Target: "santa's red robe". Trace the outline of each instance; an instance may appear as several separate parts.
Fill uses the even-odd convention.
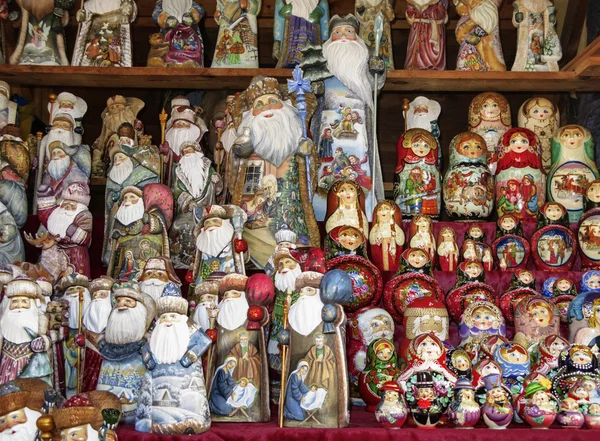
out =
[[[101,334],[97,334],[87,330],[85,330],[85,348],[83,365],[82,384],[81,392],[86,392],[96,390],[101,367],[104,359],[98,350],[98,339]]]
[[[421,11],[412,5],[409,5],[406,12],[407,20],[412,21],[405,66],[406,69],[430,70],[444,70],[446,66],[445,39],[445,23],[447,19],[447,13],[442,1],[440,1],[432,5]]]

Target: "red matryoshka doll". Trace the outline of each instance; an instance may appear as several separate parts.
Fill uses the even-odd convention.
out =
[[[541,164],[539,139],[532,130],[521,128],[515,128],[506,132],[503,136],[501,149],[499,153],[495,178],[496,186],[496,209],[499,217],[508,214],[512,214],[525,221],[536,221],[539,210],[545,201],[546,177]]]
[[[515,216],[510,214],[501,216],[497,221],[496,238],[492,245],[492,251],[498,267],[501,271],[513,271],[527,267],[530,250],[530,244],[523,236],[521,221]]]
[[[368,412],[374,412],[380,401],[380,389],[387,381],[396,381],[401,372],[398,365],[397,356],[393,341],[383,338],[374,341],[370,344],[367,351],[366,366],[360,375],[358,379],[360,396],[367,406],[366,408]]]
[[[335,228],[339,226],[351,226],[360,229],[364,237],[368,237],[369,229],[368,220],[364,210],[364,194],[360,186],[355,181],[344,179],[335,182],[329,190],[327,204],[327,217],[325,227],[326,233],[330,233]]]
[[[483,378],[488,375],[495,374],[502,375],[502,370],[499,364],[492,359],[494,358],[484,358],[474,365],[473,370],[473,385],[478,389],[484,386],[483,382]],[[499,344],[502,344],[502,340],[499,340]]]
[[[433,225],[431,217],[424,215],[419,215],[412,219],[410,226],[409,238],[409,246],[412,248],[419,248],[424,250],[430,255],[432,264],[435,266],[436,249],[436,243],[433,231]]]
[[[439,216],[441,208],[441,181],[437,163],[437,140],[428,130],[416,128],[407,131],[400,138],[397,144],[397,164],[395,173],[394,200],[401,210],[404,217],[409,217],[424,214],[435,217]]]
[[[351,226],[337,226],[328,233],[329,240],[328,243],[331,246],[326,251],[326,257],[329,259],[340,256],[352,255],[367,258],[366,245],[366,241],[361,229]]]
[[[459,252],[458,246],[456,242],[456,234],[453,228],[449,227],[443,227],[438,234],[438,246],[437,250],[439,267],[443,271],[449,271],[453,272],[456,270],[458,262]]]
[[[400,357],[406,361],[408,353],[408,348],[412,340],[419,335],[426,333],[433,333],[443,342],[449,342],[449,333],[450,321],[448,312],[443,302],[430,297],[424,297],[413,300],[408,306],[404,312],[403,324],[404,334],[400,347]]]
[[[516,333],[513,340],[527,349],[532,350],[544,339],[550,335],[558,335],[560,332],[560,316],[556,306],[542,296],[538,295],[523,299],[516,307],[514,316],[515,328]]]
[[[569,347],[569,342],[559,335],[549,335],[539,342],[536,361],[531,368],[531,374],[538,373],[544,375],[551,380],[557,374],[559,367],[559,358],[561,353]]]
[[[585,193],[585,212],[581,217],[578,224],[578,232],[577,236],[581,257],[582,270],[596,270],[600,269],[600,180],[594,180],[588,187]]]
[[[494,289],[489,285],[485,283],[485,274],[482,265],[478,262],[471,261],[461,263],[458,268],[457,273],[458,280],[456,284],[448,293],[446,297],[446,304],[452,319],[455,323],[460,323],[461,316],[468,306],[474,302],[485,301],[490,302],[495,304],[497,300]]]
[[[461,346],[470,342],[480,344],[485,339],[493,335],[505,336],[506,332],[506,328],[504,318],[500,310],[494,303],[487,301],[476,301],[469,304],[464,311],[461,317],[459,328],[459,334],[461,338]]]
[[[391,271],[396,272],[399,267],[400,258],[405,240],[405,234],[401,227],[402,221],[402,216],[400,210],[393,201],[383,200],[376,205],[373,214],[373,222],[371,230],[369,234],[369,248],[371,260],[380,271]]]
[[[560,278],[555,281],[553,288],[553,295],[551,299],[552,303],[556,306],[559,312],[561,324],[566,325],[569,323],[568,316],[568,312],[571,302],[577,295],[577,291],[574,282],[567,278]]]
[[[542,162],[544,168],[547,173],[550,171],[552,162],[551,145],[552,138],[557,131],[560,125],[560,115],[558,107],[554,103],[547,99],[542,97],[535,97],[529,99],[522,104],[518,113],[518,126],[527,128],[535,132],[541,142]]]
[[[567,271],[571,270],[577,254],[577,245],[576,236],[570,228],[568,222],[567,211],[562,205],[555,202],[548,202],[541,207],[539,219],[538,228],[531,238],[531,244],[533,257],[536,265],[536,269],[542,271]]]

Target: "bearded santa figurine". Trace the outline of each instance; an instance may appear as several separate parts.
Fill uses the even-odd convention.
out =
[[[216,313],[218,310],[218,305],[219,301],[218,297],[219,291],[219,280],[206,280],[197,285],[194,290],[194,295],[198,300],[198,301],[193,312],[193,321],[199,328],[205,331],[214,327],[211,323],[211,318],[216,317]]]
[[[203,155],[201,146],[196,142],[184,141],[181,147],[181,157],[176,165],[171,187],[176,203],[176,215],[170,235],[173,251],[172,259],[176,268],[188,268],[195,254],[195,248],[191,235],[198,219],[194,215],[195,209],[202,213],[206,207],[215,203],[224,188],[220,175],[216,173],[211,161]]]
[[[109,391],[115,394],[120,400],[123,407],[121,420],[126,424],[135,424],[138,396],[146,370],[141,354],[141,350],[147,342],[146,333],[152,324],[154,319],[156,309],[154,300],[149,296],[141,293],[137,284],[133,282],[125,282],[113,285],[112,292],[115,303],[109,316],[107,325],[104,332],[104,338],[100,342],[98,348],[103,360],[98,381],[97,390]]]
[[[153,257],[148,259],[139,279],[139,284],[141,292],[150,296],[156,302],[164,293],[168,289],[171,291],[177,291],[181,292],[181,287],[182,283],[177,275],[170,259],[163,257]]]
[[[77,441],[117,441],[116,428],[122,408],[119,398],[110,392],[102,391],[93,391],[76,395],[65,401],[60,409],[55,409],[51,415],[61,439]]]
[[[320,247],[320,235],[311,203],[311,195],[317,182],[316,167],[318,156],[314,143],[306,137],[303,127],[308,124],[299,113],[293,102],[295,96],[280,86],[277,79],[260,75],[253,78],[248,88],[235,98],[233,118],[238,137],[232,148],[237,166],[233,173],[238,175],[234,185],[230,182],[229,192],[232,196],[232,203],[239,206],[250,205],[257,190],[264,189],[270,207],[262,210],[259,216],[252,216],[245,227],[244,236],[250,246],[250,258],[260,269],[265,266],[276,245],[275,235],[285,224],[296,234],[298,245]],[[307,91],[305,95],[307,107],[307,117],[311,116],[315,106],[315,96]],[[252,172],[259,165],[262,172],[257,176]],[[256,217],[260,217],[260,222],[255,222]],[[256,224],[266,228],[255,228]]]
[[[201,220],[196,226],[194,232],[196,251],[194,260],[191,266],[193,277],[197,284],[206,279],[211,273],[222,272],[226,274],[234,273],[245,274],[245,265],[242,253],[246,247],[245,241],[238,239],[232,221],[238,207],[227,205],[223,206],[213,205],[207,207]]]
[[[7,125],[16,125],[18,121],[18,104],[15,102],[10,100],[11,96],[11,89],[8,83],[0,80],[0,130],[2,129]]]
[[[7,284],[4,290],[8,304],[2,306],[2,315],[0,319],[0,329],[1,333],[0,344],[1,348],[0,357],[0,384],[6,383],[17,378],[41,378],[50,384],[50,375],[52,371],[47,352],[50,347],[50,341],[46,335],[47,327],[46,317],[40,312],[41,289],[34,281],[25,276],[19,276]]]
[[[107,276],[103,276],[90,282],[89,288],[92,300],[83,313],[83,334],[79,334],[76,338],[76,344],[81,347],[85,347],[83,366],[82,382],[81,391],[85,392],[89,391],[96,390],[97,385],[103,358],[99,351],[98,346],[107,325],[109,316],[112,310],[111,297],[111,290],[115,280]]]
[[[88,249],[91,243],[93,222],[92,215],[88,208],[91,199],[87,184],[79,182],[69,185],[62,193],[60,205],[57,204],[57,196],[52,192],[52,188],[47,186],[40,186],[38,194],[38,216],[41,222],[51,234],[58,236],[58,247],[64,251],[68,257],[69,264],[79,273],[91,278],[91,270]]]
[[[293,250],[297,249],[296,240],[297,242],[297,235],[284,224],[277,233],[275,233],[276,246],[274,252],[270,257],[264,269],[265,274],[266,274],[270,277],[274,277],[276,270],[274,262],[276,254],[284,249]]]
[[[166,295],[157,300],[156,324],[149,341],[142,350],[143,359],[148,371],[139,394],[139,406],[135,427],[137,431],[164,434],[199,434],[209,430],[211,421],[201,357],[212,344],[212,340],[201,330],[188,320],[188,301],[182,298],[180,292],[173,295]]]
[[[161,184],[148,184],[142,189],[132,186],[126,187],[121,193],[110,234],[110,253],[107,274],[115,278],[131,280],[137,277],[149,258],[159,256],[170,257],[168,234],[173,214],[173,197],[171,191],[165,186]]]
[[[119,138],[117,133],[120,126],[126,122],[136,128],[135,133],[135,143],[137,143],[139,137],[143,132],[143,125],[141,121],[136,117],[146,104],[138,98],[124,97],[120,95],[111,96],[107,101],[107,106],[102,113],[103,124],[101,133],[92,146],[92,177],[105,177],[106,164],[105,164],[111,146],[118,144]]]
[[[311,55],[301,65],[306,77],[312,81],[322,81],[323,94],[333,99],[320,101],[316,113],[321,117],[313,119],[310,132],[322,136],[330,128],[334,143],[342,148],[338,157],[354,155],[359,158],[369,158],[366,162],[360,165],[361,186],[365,194],[366,207],[365,212],[370,216],[377,201],[385,198],[384,194],[381,167],[377,145],[372,144],[371,127],[367,127],[368,122],[372,120],[374,87],[374,77],[377,73],[377,91],[383,86],[386,77],[384,60],[380,55],[370,54],[368,47],[358,34],[359,30],[359,21],[351,14],[341,17],[337,14],[329,21],[330,37],[323,45],[321,51],[317,48],[309,48],[304,51]],[[319,182],[327,170],[334,170],[336,180],[341,178],[350,165],[349,161],[343,170],[336,163],[336,156],[322,159],[317,180],[311,182]],[[317,220],[321,221],[325,219],[326,212],[328,185],[327,188],[320,188],[313,199],[313,205]],[[375,167],[377,179],[373,182],[372,171]],[[316,145],[321,145],[320,137],[314,141]]]
[[[445,25],[448,20],[447,9],[448,5],[447,0],[409,0],[405,15],[408,23],[411,27],[409,37],[407,54],[405,64],[405,69],[429,70],[445,70],[446,63]]]
[[[47,383],[39,379],[19,379],[7,383],[0,386],[0,420],[2,423],[0,426],[0,438],[4,441],[36,441],[38,432],[36,422],[42,415],[42,408],[44,405],[44,392],[51,388]]]
[[[73,130],[73,143],[67,145],[78,145],[82,143],[83,128],[82,121],[88,109],[88,105],[82,98],[78,97],[71,93],[67,92],[62,92],[58,94],[54,103],[50,102],[48,104],[48,112],[50,115],[50,121],[54,122],[55,117],[61,114],[66,114],[71,116],[75,123]]]

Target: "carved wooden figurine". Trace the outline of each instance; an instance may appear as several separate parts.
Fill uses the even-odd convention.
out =
[[[378,203],[374,210],[373,220],[374,220],[369,236],[370,251],[371,259],[377,268],[381,271],[390,271],[395,272],[399,269],[400,258],[405,240],[405,235],[401,225],[401,211],[393,201],[385,200]]]
[[[405,16],[408,23],[411,27],[408,42],[407,54],[404,69],[431,70],[446,70],[446,38],[445,25],[448,20],[447,8],[448,4],[447,0],[408,0]]]
[[[359,34],[373,53],[375,49],[375,18],[380,11],[383,16],[383,31],[380,46],[379,54],[385,62],[388,69],[394,69],[392,37],[390,22],[395,19],[393,4],[392,0],[377,0],[373,1],[367,0],[355,0],[355,17],[359,20],[360,26]]]

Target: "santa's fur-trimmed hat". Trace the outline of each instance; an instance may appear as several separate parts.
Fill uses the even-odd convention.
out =
[[[38,378],[28,378],[26,379],[17,379],[6,383],[0,386],[0,416],[4,416],[10,413],[27,407],[28,408],[40,412],[44,402],[44,391],[51,388],[49,384]]]
[[[221,295],[231,290],[240,291],[245,291],[246,285],[248,278],[247,276],[235,273],[232,273],[225,276],[221,281],[219,287],[219,291]]]
[[[40,299],[42,295],[42,291],[40,287],[37,283],[27,276],[22,275],[17,277],[7,284],[5,288],[5,294],[9,299],[17,297],[25,297],[33,299]]]
[[[299,275],[295,282],[295,289],[298,293],[302,288],[307,287],[311,287],[319,290],[321,281],[324,275],[321,273],[310,271],[305,271]]]

